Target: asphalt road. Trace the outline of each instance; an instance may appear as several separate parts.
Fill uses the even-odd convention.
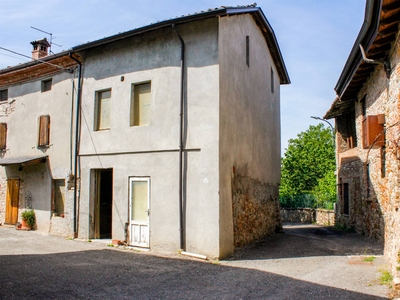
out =
[[[232,258],[219,262],[206,262],[175,255],[169,257],[150,252],[139,252],[122,248],[111,248],[102,243],[69,240],[58,237],[49,236],[33,231],[20,231],[0,225],[0,299],[387,299],[388,288],[378,284],[376,279],[379,275],[378,269],[384,266],[381,245],[351,233],[343,233],[317,226],[293,226],[289,225],[284,227],[286,233],[267,238],[259,243],[239,249]],[[365,264],[360,257],[364,255],[373,255],[377,257],[372,263]]]

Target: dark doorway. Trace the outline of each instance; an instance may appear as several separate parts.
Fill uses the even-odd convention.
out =
[[[113,193],[113,169],[102,169],[100,170],[96,170],[96,186],[95,209],[95,234],[94,238],[99,238],[103,239],[112,237],[112,215]]]

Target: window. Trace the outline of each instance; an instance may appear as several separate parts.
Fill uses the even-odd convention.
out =
[[[96,93],[95,108],[95,130],[105,130],[110,129],[111,113],[111,90],[106,90],[104,91],[100,91]]]
[[[50,116],[48,115],[43,115],[39,117],[39,126],[38,143],[38,147],[49,147],[50,141]]]
[[[8,100],[8,90],[6,89],[2,90],[0,90],[0,101],[4,101]]]
[[[48,80],[43,80],[41,84],[41,91],[43,92],[50,91],[52,86],[52,79],[46,79]]]
[[[53,180],[53,213],[57,216],[63,216],[64,214],[65,200],[65,180],[63,179],[56,179],[58,180]]]
[[[5,123],[0,123],[0,151],[5,151],[6,149],[7,131],[7,124]]]
[[[350,112],[337,117],[336,121],[337,127],[337,131],[340,135],[343,141],[343,146],[339,147],[340,151],[346,151],[353,148],[357,146],[356,122],[355,116],[355,112],[354,110]]]
[[[343,190],[342,188],[343,194],[343,214],[348,215],[349,213],[349,187],[348,183],[343,183]]]
[[[272,67],[271,68],[271,92],[274,93],[274,73]]]
[[[249,54],[250,56],[249,52],[250,48],[249,50],[249,36],[246,36],[246,63],[249,68]]]
[[[130,115],[130,126],[142,126],[150,124],[151,100],[151,83],[143,83],[145,84],[132,85],[132,93]]]
[[[384,147],[381,147],[381,176],[382,178],[386,177],[386,147],[382,146]]]
[[[360,104],[361,102],[361,109],[362,117],[365,118],[366,116],[367,111],[366,108],[366,95],[361,99]]]

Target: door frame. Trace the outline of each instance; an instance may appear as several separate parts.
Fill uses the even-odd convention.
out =
[[[112,180],[111,183],[112,194],[111,203],[111,237],[112,235],[112,213],[114,202],[113,196],[114,180],[114,172],[113,168],[104,168],[100,169],[91,169],[91,184],[93,184],[91,191],[92,191],[93,206],[92,210],[93,216],[93,226],[91,230],[89,230],[89,238],[100,239],[102,238],[101,235],[102,234],[100,229],[101,227],[101,205],[100,201],[101,185],[101,181],[102,173],[106,171],[111,171]]]
[[[128,203],[128,210],[129,216],[128,215],[129,238],[129,244],[133,246],[145,248],[150,248],[150,210],[151,188],[151,178],[145,176],[137,177],[131,176],[133,177],[129,177],[129,182],[128,180],[129,185],[128,187],[129,191],[128,192],[129,196]],[[147,202],[147,216],[148,214],[147,222],[133,222],[132,217],[132,208],[133,210],[132,201],[132,193],[131,184],[135,181],[147,182],[148,197]],[[145,242],[141,242],[135,243],[133,241],[134,236],[133,227],[134,223],[139,226],[140,230],[144,227],[146,227],[147,233],[146,231],[147,239]]]
[[[20,183],[20,179],[18,178],[8,178],[7,181],[6,200],[5,219],[5,223],[13,225],[17,224],[18,220],[19,203]],[[17,186],[16,195],[14,194],[14,190],[11,185],[14,185],[16,182]]]

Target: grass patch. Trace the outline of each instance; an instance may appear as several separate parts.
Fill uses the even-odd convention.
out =
[[[374,256],[365,256],[363,259],[364,262],[372,262],[377,258]]]
[[[379,283],[382,285],[388,285],[390,288],[393,278],[392,274],[387,270],[385,269],[381,269],[378,271],[382,274],[381,275],[379,278]]]

